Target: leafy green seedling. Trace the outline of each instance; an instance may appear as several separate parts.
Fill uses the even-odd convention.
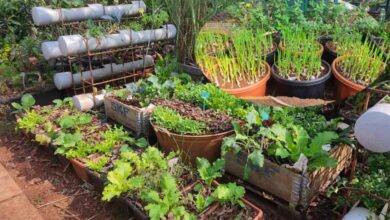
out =
[[[201,158],[197,158],[197,165],[199,174],[202,180],[204,180],[207,185],[210,186],[215,179],[219,177],[222,177],[221,171],[224,167],[225,165],[225,161],[224,159],[220,159],[216,160],[212,165],[207,159]]]
[[[16,110],[21,111],[27,111],[32,108],[31,107],[35,105],[36,102],[34,98],[31,94],[24,94],[21,99],[21,104],[14,102],[11,104]]]

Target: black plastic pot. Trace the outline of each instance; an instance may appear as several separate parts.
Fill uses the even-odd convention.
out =
[[[274,64],[277,52],[277,50],[278,48],[276,43],[273,44],[273,49],[267,54],[262,57],[264,59],[265,57],[265,61],[271,66]]]
[[[329,41],[324,42],[324,52],[322,56],[322,59],[329,63],[329,64],[333,63],[333,62],[338,56],[338,54],[327,46],[327,43],[331,41],[332,40],[327,40]]]
[[[106,179],[106,177],[88,169],[87,168],[87,173],[89,182],[98,192],[102,192],[104,190]]]
[[[143,220],[147,220],[149,219],[147,215],[142,211],[129,199],[124,197],[120,197],[119,200],[127,206],[128,210],[128,211],[130,215],[133,219]]]
[[[331,75],[331,70],[330,66],[326,61],[322,61],[322,65],[326,68],[326,74],[320,78],[315,80],[305,81],[294,81],[285,79],[278,75],[278,70],[276,64],[272,67],[271,73],[272,71],[272,77],[276,83],[276,96],[285,96],[303,98],[323,98],[326,84],[329,79],[330,79]]]
[[[179,66],[180,70],[189,75],[191,75],[190,76],[194,82],[201,82],[205,83],[208,81],[206,77],[203,74],[202,70],[197,66],[185,64],[180,63]]]
[[[380,50],[380,44],[382,43],[383,39],[382,37],[378,37],[370,35],[369,38],[370,42],[378,49]],[[385,51],[384,54],[384,58],[383,56],[384,60],[382,61],[386,61],[388,56],[388,55]],[[389,64],[390,62],[390,61],[388,62]]]

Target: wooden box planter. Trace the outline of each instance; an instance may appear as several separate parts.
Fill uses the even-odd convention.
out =
[[[117,100],[114,98],[109,96],[105,96],[104,101],[106,115],[110,118],[135,132],[135,135],[138,137],[144,136],[151,137],[153,133],[150,123],[149,119],[151,114],[140,108],[133,106],[127,105],[122,102]]]
[[[330,155],[338,160],[337,167],[333,168],[322,168],[313,172],[301,173],[283,167],[266,159],[263,167],[259,168],[255,166],[249,165],[249,178],[245,181],[272,195],[287,202],[291,208],[301,207],[306,210],[313,198],[322,190],[328,187],[333,182],[343,169],[349,165],[352,154],[352,149],[347,145],[340,145],[333,148]],[[243,172],[247,159],[247,154],[240,152],[239,154],[229,153],[225,154],[225,159],[226,163],[225,167],[226,171],[238,177],[243,178]]]

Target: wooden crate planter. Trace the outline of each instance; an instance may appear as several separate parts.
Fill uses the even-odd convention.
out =
[[[301,207],[306,209],[312,200],[321,190],[325,189],[333,182],[343,169],[349,165],[352,154],[352,149],[347,145],[341,145],[332,149],[331,154],[330,155],[338,160],[338,165],[334,168],[322,168],[313,172],[303,173],[303,174],[283,167],[266,159],[263,167],[259,168],[255,166],[249,165],[249,178],[245,181],[264,191],[271,194],[276,197],[287,202],[291,208]],[[240,152],[239,154],[229,153],[225,154],[226,167],[226,171],[238,177],[243,178],[243,172],[247,159],[247,154]]]
[[[127,105],[109,96],[105,96],[104,101],[106,115],[110,118],[135,132],[135,135],[138,137],[142,136],[151,137],[153,133],[150,123],[149,119],[151,114],[140,108],[133,106]]]

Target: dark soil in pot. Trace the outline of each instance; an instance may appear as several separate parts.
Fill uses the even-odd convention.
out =
[[[224,113],[215,111],[209,109],[203,112],[203,110],[197,105],[179,100],[157,100],[153,102],[156,106],[167,107],[176,111],[181,115],[193,120],[196,120],[207,124],[209,134],[218,134],[224,132],[229,131],[233,129],[231,122],[233,118]]]
[[[294,81],[282,78],[278,73],[278,69],[276,63],[272,68],[272,76],[276,83],[276,96],[285,96],[303,98],[316,98],[323,99],[324,95],[326,84],[328,80],[331,76],[331,70],[330,66],[326,61],[322,61],[322,66],[324,67],[322,71],[321,77],[314,80],[302,81]]]
[[[247,207],[243,208],[237,205],[234,206],[230,205],[227,205],[223,206],[218,206],[214,208],[216,209],[210,209],[207,216],[205,216],[205,219],[214,220],[224,220],[229,219],[227,220],[242,219],[256,219],[256,218],[258,214],[257,210],[256,210],[251,207]]]
[[[133,106],[139,108],[141,108],[140,102],[142,101],[138,99],[124,99],[114,95],[111,95],[109,96],[121,102],[126,105]]]

